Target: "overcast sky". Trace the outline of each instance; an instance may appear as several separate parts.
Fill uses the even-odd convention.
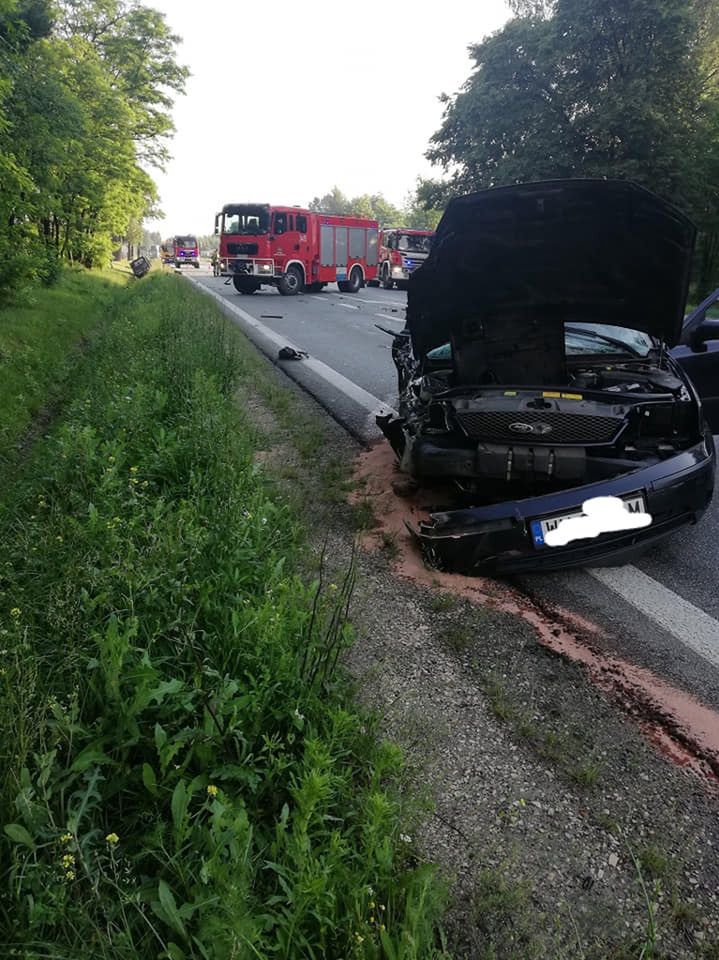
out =
[[[145,224],[166,236],[184,232],[202,234],[213,232],[215,211],[228,202],[261,202],[304,206],[336,185],[346,194],[381,193],[394,205],[402,205],[419,176],[438,175],[423,157],[431,135],[440,127],[442,109],[439,94],[456,92],[469,75],[472,66],[466,47],[499,28],[509,15],[505,0],[391,0],[380,3],[346,3],[336,0],[144,0],[164,13],[172,30],[182,38],[178,59],[191,69],[186,95],[178,98],[174,111],[176,134],[169,147],[173,158],[164,172],[154,171],[165,219]]]

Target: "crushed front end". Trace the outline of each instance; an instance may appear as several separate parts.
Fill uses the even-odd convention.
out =
[[[671,312],[682,298],[672,288],[694,240],[690,229],[650,194],[627,185],[577,181],[585,190],[542,185],[531,191],[508,188],[498,202],[447,210],[430,258],[410,283],[406,329],[394,337],[393,356],[398,375],[399,415],[377,418],[403,469],[420,485],[434,489],[442,506],[432,512],[415,533],[433,564],[455,570],[504,572],[620,562],[686,523],[695,523],[710,502],[714,480],[714,446],[693,385],[665,349]],[[651,513],[650,526],[605,533],[560,547],[547,545],[546,534],[562,520],[581,514],[584,501],[608,496],[620,499],[628,511]],[[630,250],[626,228],[629,219],[641,237],[641,216],[652,221],[653,247],[649,255],[632,254],[636,274],[625,267]],[[596,216],[594,241],[579,240],[577,211]],[[650,288],[645,303],[643,285],[651,280],[653,258],[664,265],[664,283]],[[532,226],[549,215],[555,227],[526,245]],[[614,220],[598,216],[608,197]],[[579,261],[575,247],[585,248]]]

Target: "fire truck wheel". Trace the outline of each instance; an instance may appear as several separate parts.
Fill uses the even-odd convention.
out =
[[[303,286],[303,279],[299,268],[294,265],[290,265],[283,277],[279,279],[277,284],[280,294],[287,296],[292,296],[298,294],[301,290]]]
[[[354,293],[358,292],[362,284],[362,274],[359,267],[355,266],[351,270],[349,279],[346,283],[345,288],[346,292]]]
[[[320,282],[313,282],[306,286],[307,292],[314,293],[320,293],[324,286],[324,283]]]
[[[238,293],[249,295],[256,293],[259,288],[259,284],[253,279],[233,276],[233,285]]]
[[[394,282],[391,276],[390,270],[388,265],[385,265],[382,277],[382,287],[387,290],[393,289]]]

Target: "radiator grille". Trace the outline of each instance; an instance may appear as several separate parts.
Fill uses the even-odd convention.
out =
[[[624,423],[623,418],[568,413],[553,411],[540,412],[530,411],[462,411],[457,413],[457,420],[466,434],[473,439],[509,441],[528,443],[585,445],[610,443],[616,438]],[[535,427],[531,431],[519,425]],[[515,425],[514,429],[510,429],[510,425]]]
[[[258,243],[242,243],[228,242],[227,246],[228,254],[231,255],[247,255],[249,256],[258,254]]]

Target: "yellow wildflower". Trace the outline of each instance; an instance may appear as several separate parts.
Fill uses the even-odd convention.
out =
[[[137,466],[133,466],[129,469],[132,474],[136,474],[139,472],[139,468]]]
[[[63,867],[67,869],[73,867],[75,862],[75,857],[71,854],[65,854],[62,858],[62,863]]]
[[[67,832],[60,837],[60,841],[63,843],[68,843],[72,841],[73,837],[71,833]]]
[[[65,876],[67,880],[74,880],[76,875],[74,870],[70,870],[66,871]]]
[[[110,463],[114,463],[115,461],[115,457],[112,455],[111,454],[108,458],[108,460]]]
[[[20,608],[16,607],[13,607],[10,612],[11,618],[12,616],[15,620],[16,619],[20,617],[22,612]]]
[[[62,541],[63,543],[63,536],[61,535],[57,535],[56,537],[56,541],[61,543]]]
[[[218,793],[218,787],[213,784],[209,784],[206,789],[207,793],[211,797],[215,797]]]
[[[119,841],[119,836],[113,832],[108,834],[105,838],[106,842],[111,845],[116,845]]]

